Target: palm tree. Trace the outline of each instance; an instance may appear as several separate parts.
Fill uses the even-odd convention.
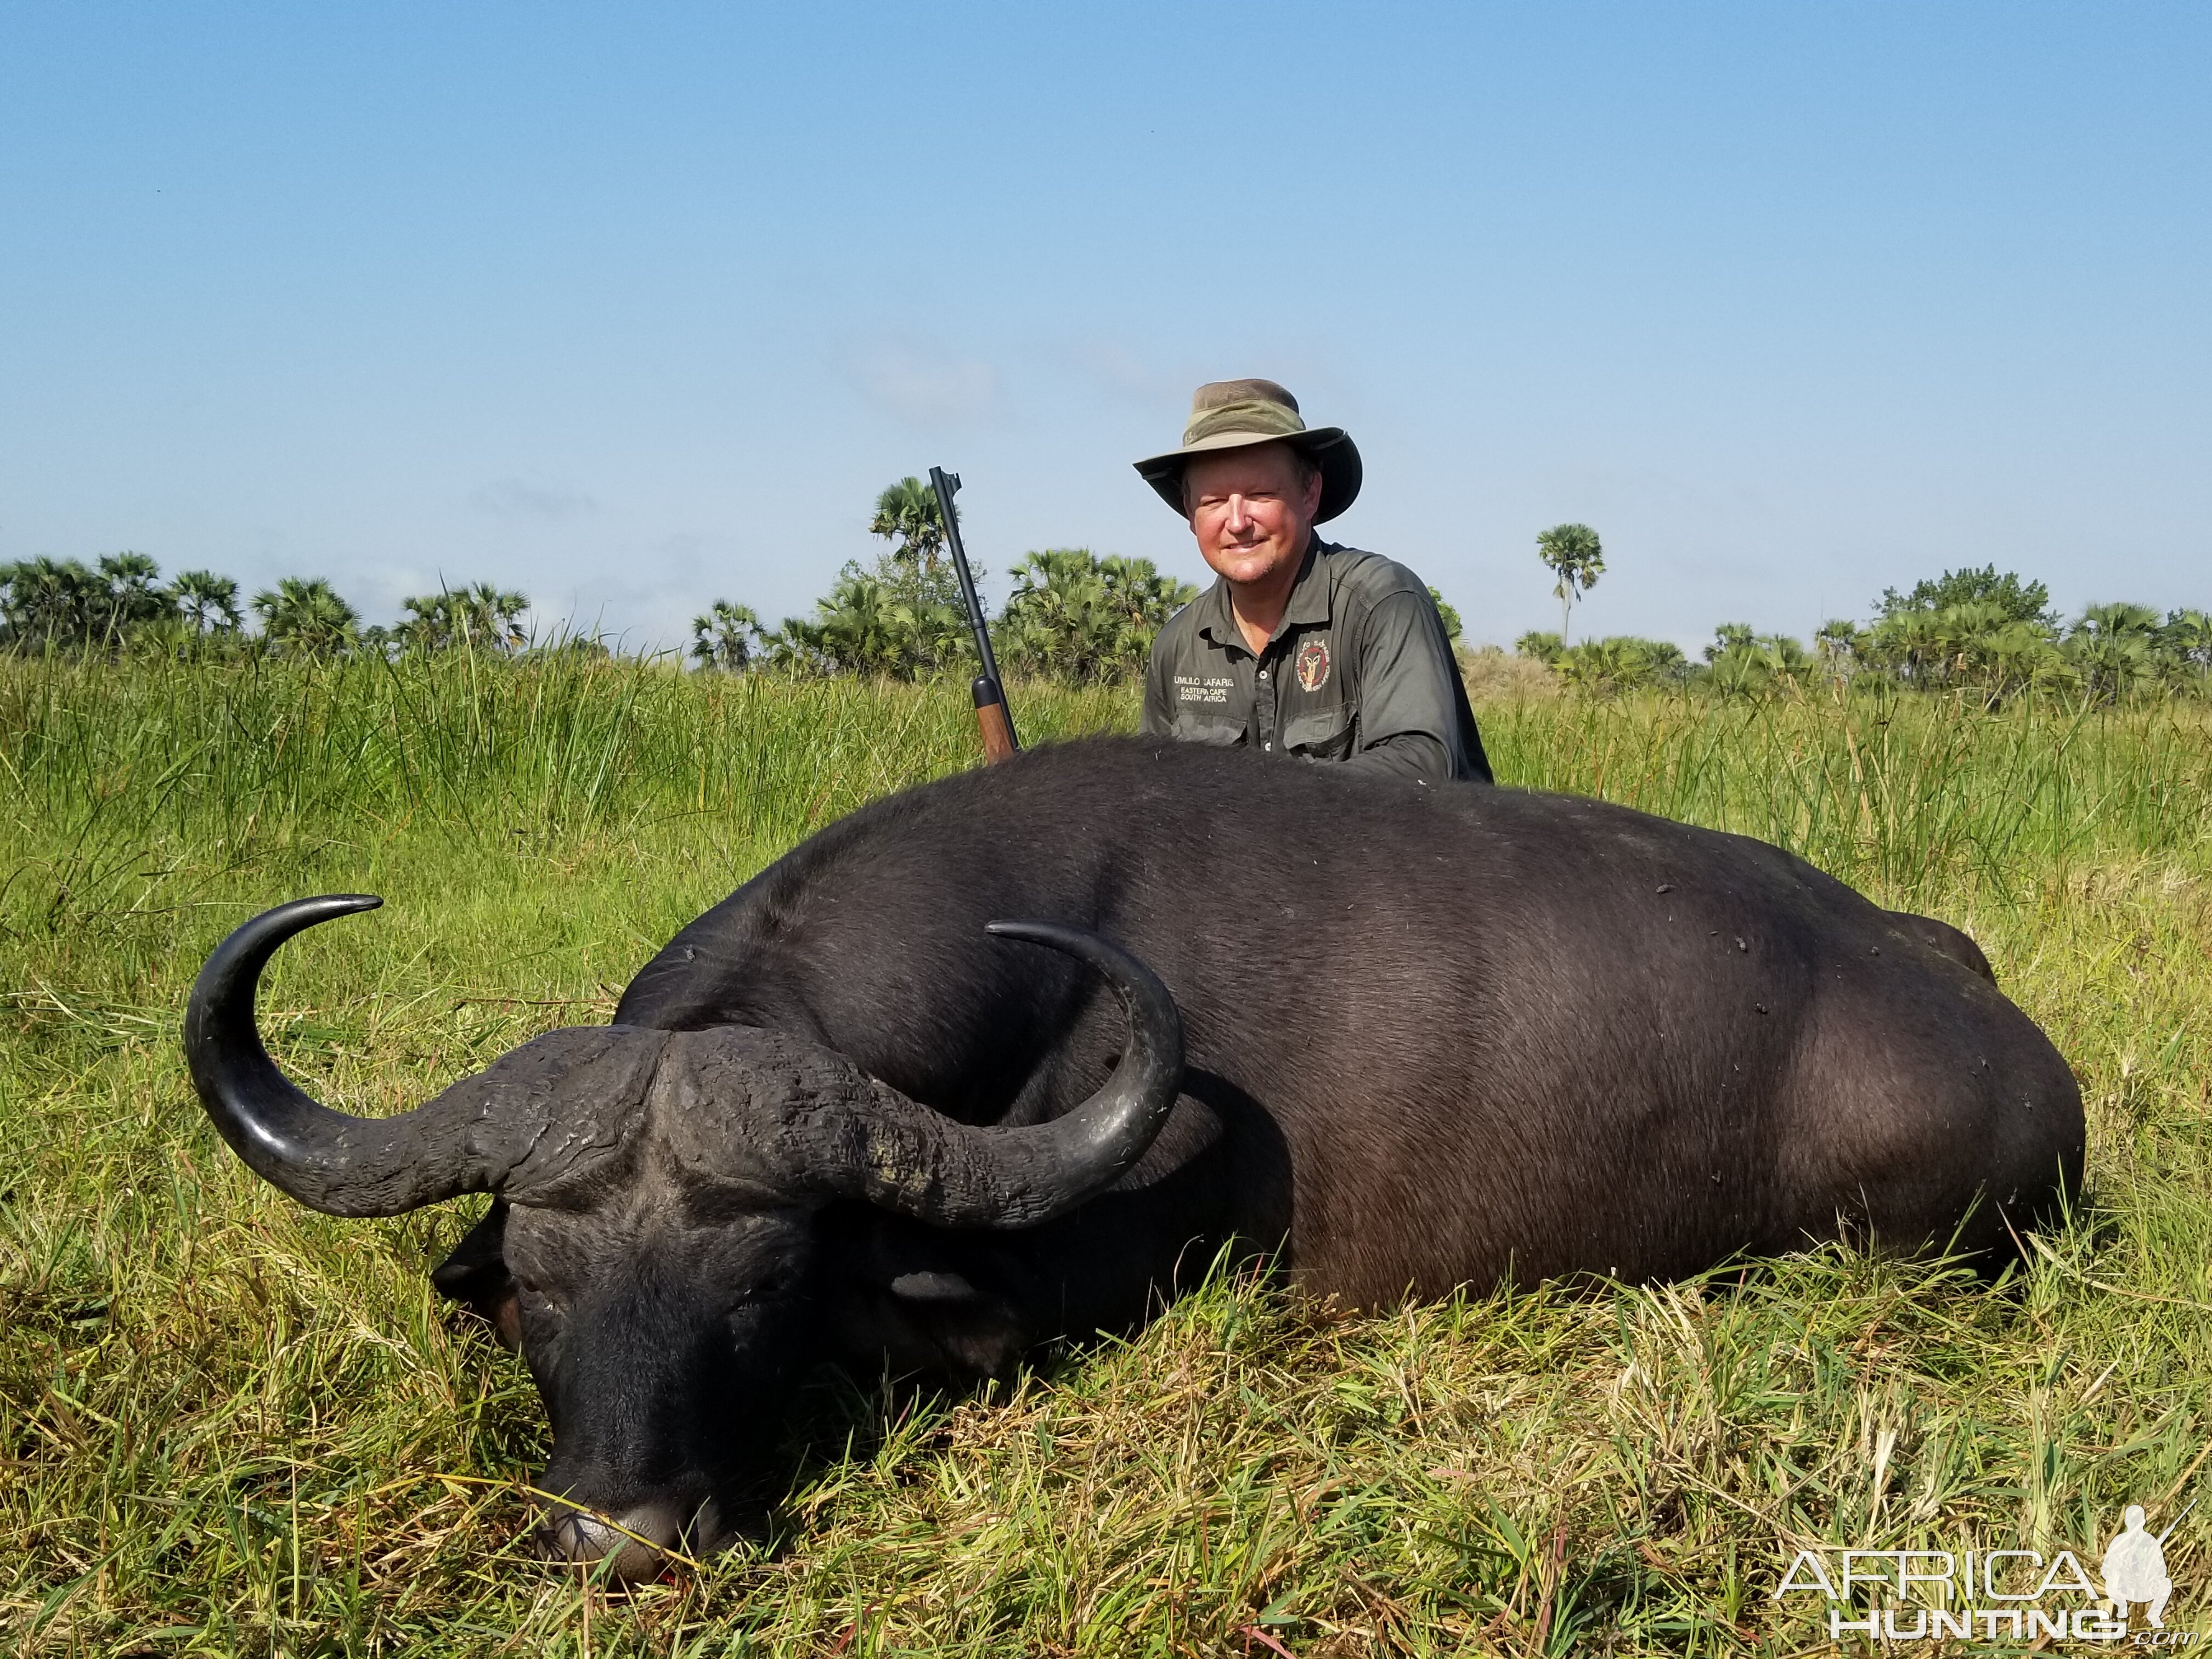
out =
[[[2081,674],[2085,690],[2094,702],[2118,702],[2150,669],[2148,641],[2138,635],[2076,633],[2067,640],[2067,655]]]
[[[1610,693],[1644,684],[1654,678],[1656,666],[1648,643],[1635,636],[1614,636],[1565,648],[1560,653],[1558,665],[1562,677],[1570,683],[1597,693]]]
[[[2127,603],[2111,603],[2088,605],[2073,630],[2075,634],[2102,637],[2148,637],[2155,633],[2159,626],[2158,613],[2148,607]]]
[[[59,561],[43,556],[0,567],[0,614],[8,643],[19,648],[52,649],[57,647],[82,647],[91,641],[105,603],[106,586],[100,577],[77,560]]]
[[[867,673],[910,673],[914,668],[912,645],[915,619],[909,611],[896,603],[878,580],[856,574],[843,577],[818,606],[820,647],[833,662],[850,672]]]
[[[211,632],[234,633],[242,626],[237,581],[205,570],[191,570],[180,573],[169,585],[170,598],[198,637]]]
[[[1786,684],[1801,680],[1814,662],[1797,639],[1784,635],[1757,635],[1747,623],[1725,623],[1717,628],[1714,642],[1705,648],[1709,683],[1724,694],[1763,695]]]
[[[499,590],[494,584],[479,582],[460,591],[457,596],[464,635],[472,644],[487,646],[507,653],[526,646],[527,637],[520,625],[520,617],[529,607],[528,596],[518,591]]]
[[[1121,631],[1121,618],[1109,605],[1098,561],[1085,549],[1053,549],[1030,552],[1011,572],[1017,582],[1003,613],[1002,637],[1008,659],[1034,672],[1072,680],[1101,678],[1115,656]]]
[[[527,641],[518,620],[530,604],[525,593],[499,590],[494,584],[478,583],[465,587],[444,589],[434,595],[410,596],[402,600],[404,617],[394,635],[403,649],[429,653],[459,647],[491,649],[505,653],[522,647]]]
[[[1931,609],[1899,610],[1881,618],[1865,636],[1864,654],[1905,682],[1924,687],[1935,684],[1947,664],[1942,632],[1937,612]]]
[[[896,543],[892,556],[928,574],[935,574],[945,547],[945,532],[934,489],[920,479],[910,476],[886,487],[878,495],[869,526],[870,533]]]
[[[1680,685],[1686,681],[1692,670],[1681,647],[1670,641],[1642,639],[1635,641],[1640,647],[1651,680]]]
[[[2094,702],[2115,702],[2151,671],[2151,653],[2160,621],[2155,611],[2145,607],[2124,602],[2089,605],[2068,635],[2065,651],[2083,674],[2086,690]]]
[[[118,646],[136,629],[173,613],[173,601],[159,585],[159,566],[149,556],[127,551],[101,557],[97,567],[104,588],[94,627],[102,644]]]
[[[1753,648],[1755,639],[1754,631],[1748,623],[1728,623],[1717,626],[1714,641],[1704,647],[1703,653],[1707,663],[1712,663],[1729,654],[1747,652]]]
[[[1515,642],[1515,651],[1519,655],[1534,659],[1550,665],[1557,665],[1565,650],[1565,644],[1561,635],[1543,630],[1531,630],[1518,637]]]
[[[705,669],[735,672],[747,670],[763,636],[757,614],[749,607],[717,599],[707,612],[693,618],[695,641],[690,654]]]
[[[1122,655],[1141,664],[1159,629],[1178,611],[1198,597],[1198,588],[1159,571],[1149,558],[1109,556],[1097,562],[1108,602],[1123,619]]]
[[[313,657],[341,654],[353,644],[358,627],[358,613],[323,579],[282,578],[275,588],[255,594],[251,606],[262,620],[264,638],[272,647],[289,654]]]
[[[1196,589],[1160,573],[1150,560],[1115,556],[1102,558],[1085,549],[1051,549],[1029,553],[1011,572],[1017,582],[1003,614],[1001,649],[1007,660],[1033,671],[1073,680],[1102,680],[1120,678],[1140,665],[1162,624],[1196,594]]]
[[[1848,619],[1832,619],[1823,623],[1814,635],[1815,654],[1826,666],[1832,678],[1845,679],[1863,658],[1867,636],[1856,623]]]
[[[2172,672],[2202,678],[2212,670],[2212,615],[2198,609],[2180,609],[2171,611],[2157,632],[2156,648]]]
[[[1990,601],[1970,600],[1942,607],[1934,612],[1933,634],[1942,655],[1944,678],[1962,682],[1985,679],[1990,671],[1990,641],[2010,620],[2002,607]]]
[[[1592,588],[1605,568],[1601,541],[1596,532],[1586,525],[1571,523],[1554,526],[1536,538],[1540,560],[1558,577],[1553,593],[1562,601],[1562,641],[1567,638],[1569,617],[1575,598]]]
[[[2039,622],[2013,619],[1986,634],[1979,643],[1979,665],[1990,706],[1993,708],[2005,697],[2050,680],[2063,672],[2063,660],[2052,642],[2049,629]]]
[[[443,591],[434,595],[408,596],[402,600],[403,617],[392,634],[400,650],[428,653],[442,651],[455,642],[460,635],[452,593]]]

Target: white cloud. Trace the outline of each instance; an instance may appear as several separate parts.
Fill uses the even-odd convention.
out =
[[[586,494],[562,486],[508,477],[485,484],[471,495],[471,504],[479,510],[510,519],[565,520],[589,514],[597,510],[597,502]]]
[[[931,429],[986,419],[1000,413],[1005,403],[1004,386],[998,369],[985,359],[960,356],[909,341],[887,341],[852,349],[845,355],[844,369],[856,387],[878,409],[910,424]]]
[[[1136,351],[1112,338],[1094,336],[1068,341],[1062,354],[1066,363],[1094,388],[1115,399],[1149,408],[1177,409],[1187,398],[1191,385],[1198,384],[1187,368],[1169,369],[1147,361]]]

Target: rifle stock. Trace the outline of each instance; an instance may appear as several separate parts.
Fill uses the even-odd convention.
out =
[[[993,763],[1010,757],[1018,750],[1002,689],[991,681],[980,678],[973,684],[977,725],[988,762]]]
[[[962,484],[959,477],[933,465],[929,476],[939,502],[944,530],[976,646],[982,672],[971,685],[980,735],[988,762],[995,763],[1018,752],[1020,747],[996,666],[984,614],[964,551],[952,501]]]

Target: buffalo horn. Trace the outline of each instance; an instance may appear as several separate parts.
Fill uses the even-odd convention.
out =
[[[259,974],[279,945],[306,928],[336,917],[377,908],[381,900],[363,895],[334,895],[295,901],[260,915],[235,930],[211,955],[197,979],[185,1020],[185,1047],[194,1087],[219,1133],[249,1168],[311,1209],[343,1216],[391,1216],[466,1193],[492,1190],[542,1138],[562,1077],[602,1059],[650,1065],[651,1054],[604,1052],[639,1046],[618,1028],[584,1028],[549,1033],[416,1110],[386,1119],[355,1118],[325,1108],[290,1082],[271,1060],[257,1031],[255,1006]]]
[[[1173,998],[1164,985],[1136,957],[1095,933],[1047,921],[995,921],[987,930],[995,936],[1040,944],[1077,957],[1098,971],[1119,995],[1129,1022],[1122,1057],[1105,1085],[1074,1110],[1042,1124],[1013,1127],[964,1125],[878,1084],[866,1121],[836,1138],[838,1153],[816,1164],[817,1176],[833,1189],[939,1226],[1011,1230],[1038,1225],[1066,1213],[1115,1180],[1144,1156],[1176,1101],[1182,1075],[1182,1027]]]

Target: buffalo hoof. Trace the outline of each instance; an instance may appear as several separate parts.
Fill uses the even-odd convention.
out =
[[[665,1500],[649,1500],[605,1518],[563,1505],[550,1506],[535,1530],[534,1540],[547,1557],[601,1571],[614,1583],[629,1584],[651,1581],[683,1565],[682,1558],[700,1559],[722,1547],[730,1539],[716,1504],[711,1498],[693,1510]]]

